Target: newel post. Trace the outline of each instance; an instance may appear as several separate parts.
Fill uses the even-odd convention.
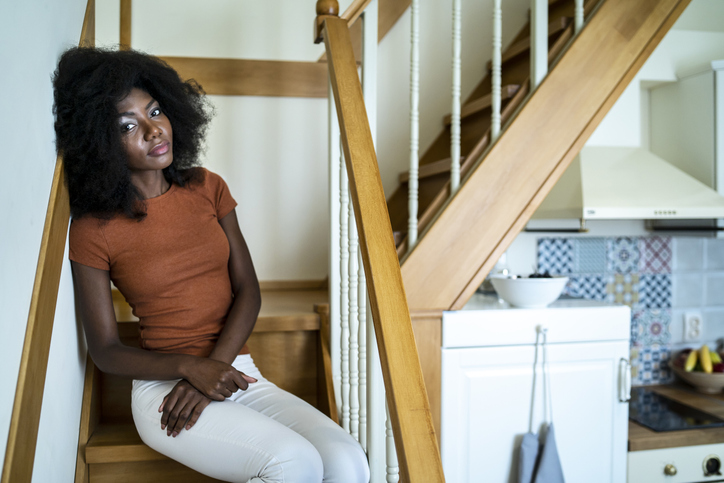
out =
[[[329,17],[339,17],[339,5],[337,0],[317,0],[316,5],[316,14],[317,14],[314,25],[314,42],[318,43],[322,42],[322,26],[325,19]]]

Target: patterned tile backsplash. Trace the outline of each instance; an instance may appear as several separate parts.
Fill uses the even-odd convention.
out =
[[[668,366],[673,344],[683,342],[683,315],[686,310],[701,310],[705,323],[704,341],[724,336],[724,239],[653,236],[649,237],[573,238],[538,238],[537,266],[539,272],[566,275],[571,278],[563,294],[575,297],[625,304],[631,307],[631,354],[633,380],[636,385],[660,384],[672,381],[674,377]]]

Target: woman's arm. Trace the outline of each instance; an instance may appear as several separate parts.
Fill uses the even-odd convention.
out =
[[[239,388],[245,389],[249,386],[242,374],[227,363],[183,354],[162,354],[126,346],[120,341],[112,301],[109,272],[80,264],[76,262],[71,262],[79,310],[91,356],[94,362],[103,372],[140,379],[159,380],[167,380],[181,378],[188,380],[191,384],[208,397],[215,400],[222,400],[229,396]]]
[[[248,248],[240,230],[235,212],[233,210],[219,221],[227,237],[230,248],[229,271],[234,296],[234,300],[217,343],[209,356],[209,359],[230,363],[235,359],[251,334],[261,306],[261,299],[259,285]],[[190,430],[210,401],[192,387],[185,381],[180,381],[165,398],[159,410],[163,413],[161,419],[161,427],[167,431],[167,435],[175,437],[184,429]],[[251,376],[244,375],[248,382],[256,382]]]
[[[223,329],[217,342],[209,357],[222,362],[231,363],[237,356],[251,334],[257,319],[261,305],[261,298],[259,285],[248,248],[240,230],[235,210],[231,212],[219,221],[228,239],[230,248],[229,271],[234,296],[234,300]]]

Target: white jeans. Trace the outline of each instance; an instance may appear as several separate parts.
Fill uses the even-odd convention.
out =
[[[161,427],[161,413],[157,412],[162,401],[178,381],[153,381],[133,380],[132,409],[134,421],[142,440],[151,448],[201,473],[223,481],[256,483],[285,482],[317,483],[321,482],[368,483],[369,469],[366,457],[359,444],[339,426],[312,406],[264,379],[248,355],[239,355],[232,365],[237,369],[257,379],[246,391],[238,391],[224,401],[212,401],[205,409],[191,430],[182,430],[176,438],[168,437]]]

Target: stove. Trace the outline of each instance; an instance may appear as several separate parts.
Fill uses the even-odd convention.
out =
[[[629,405],[629,418],[639,424],[657,432],[674,431],[720,427],[724,427],[724,420],[689,406],[676,402],[671,399],[656,393],[644,387],[636,387],[631,389],[631,399]]]

